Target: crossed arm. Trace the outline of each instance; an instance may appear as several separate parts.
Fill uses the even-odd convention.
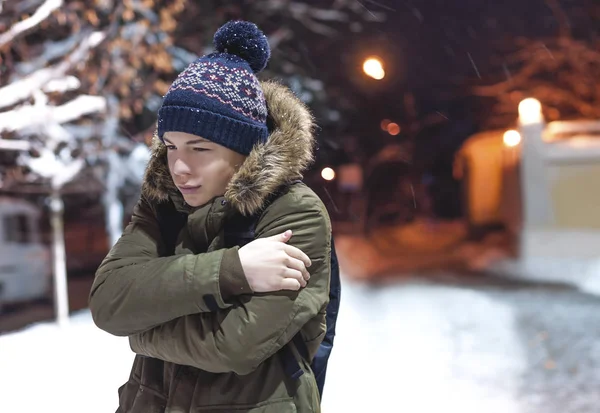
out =
[[[296,194],[285,194],[297,198],[284,203],[288,207],[283,210],[279,199],[267,211],[258,224],[257,231],[258,237],[268,237],[291,229],[294,233],[289,243],[305,252],[312,261],[310,281],[306,287],[298,291],[253,294],[237,285],[228,285],[228,290],[238,292],[236,296],[224,298],[222,278],[227,278],[233,284],[244,277],[236,248],[220,250],[204,254],[160,257],[161,245],[160,233],[148,202],[140,202],[130,225],[99,268],[90,297],[90,306],[96,325],[112,334],[128,336],[132,350],[137,353],[175,363],[193,366],[211,372],[233,372],[247,374],[289,342],[297,332],[327,304],[330,272],[330,240],[331,228],[324,206],[314,197]],[[212,305],[206,301],[206,296],[213,296]]]
[[[327,305],[330,273],[330,226],[327,215],[323,213],[320,202],[298,199],[293,210],[283,215],[267,212],[257,227],[258,237],[268,237],[290,229],[294,232],[290,243],[305,252],[313,262],[310,268],[311,277],[306,287],[298,291],[287,291],[239,296],[234,305],[211,312],[189,314],[129,337],[132,350],[136,353],[179,364],[188,365],[210,372],[234,372],[241,375],[250,373],[261,363],[287,344],[305,324]]]

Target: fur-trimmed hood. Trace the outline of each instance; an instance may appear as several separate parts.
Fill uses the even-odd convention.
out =
[[[313,131],[314,123],[313,118],[306,106],[286,87],[275,82],[261,82],[268,109],[270,134],[266,143],[255,146],[240,168],[234,175],[227,188],[225,197],[232,207],[244,215],[253,215],[262,209],[268,197],[283,185],[302,178],[302,174],[312,161],[314,142]],[[141,193],[150,201],[163,202],[171,198],[176,204],[182,202],[182,197],[172,180],[168,168],[165,144],[154,134],[152,145],[152,155],[146,170]]]

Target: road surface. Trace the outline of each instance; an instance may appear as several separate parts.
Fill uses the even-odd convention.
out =
[[[539,413],[597,413],[600,396],[600,298],[561,287],[516,285],[461,277],[440,276],[428,279],[395,281],[384,286],[345,282],[337,336],[328,374],[323,403],[323,412],[384,412]],[[127,379],[132,358],[126,339],[114,337],[96,330],[88,312],[84,311],[74,317],[71,326],[63,330],[51,325],[43,325],[0,337],[0,386],[3,390],[3,405],[7,411],[108,412],[116,409],[116,388]],[[35,381],[44,385],[37,388],[35,397],[31,397],[31,388],[22,384],[31,382],[31,369],[35,370]]]

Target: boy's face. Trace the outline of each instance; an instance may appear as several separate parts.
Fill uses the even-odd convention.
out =
[[[202,206],[215,197],[223,195],[229,182],[236,171],[244,161],[246,157],[221,145],[209,141],[198,136],[182,132],[166,132],[163,137],[167,149],[168,165],[173,181],[183,196],[186,203],[193,207]]]

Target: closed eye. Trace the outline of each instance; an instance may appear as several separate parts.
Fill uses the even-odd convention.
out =
[[[193,148],[194,151],[199,152],[203,152],[208,151],[211,149],[203,148]]]

